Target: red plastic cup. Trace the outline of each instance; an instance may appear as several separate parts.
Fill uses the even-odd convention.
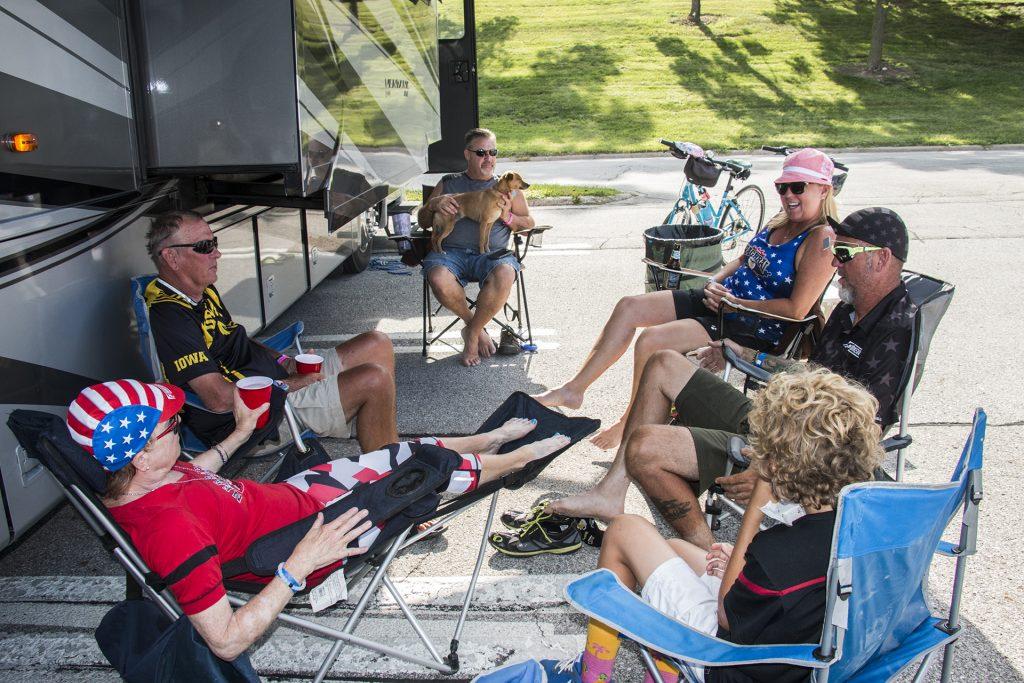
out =
[[[321,371],[324,360],[321,356],[314,354],[299,354],[294,358],[298,372],[304,374],[317,373]]]
[[[250,408],[254,409],[269,403],[272,391],[273,379],[263,376],[251,376],[239,380],[236,384],[243,402]],[[269,410],[259,417],[256,425],[257,429],[264,427],[269,419]]]

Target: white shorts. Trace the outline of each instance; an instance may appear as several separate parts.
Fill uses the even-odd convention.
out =
[[[314,353],[324,358],[322,370],[325,379],[289,393],[289,401],[299,420],[307,427],[317,434],[325,437],[348,438],[351,434],[351,428],[342,409],[337,376],[343,369],[335,348],[325,350],[309,350],[308,353]]]
[[[718,598],[721,579],[707,574],[698,575],[682,558],[676,557],[666,561],[656,568],[642,588],[641,597],[659,611],[707,635],[715,636],[718,630]],[[699,680],[703,680],[703,667],[691,664],[691,670]]]

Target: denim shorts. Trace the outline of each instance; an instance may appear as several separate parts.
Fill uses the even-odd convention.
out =
[[[469,282],[484,282],[492,270],[499,265],[504,264],[508,265],[518,272],[522,267],[513,253],[508,253],[498,258],[493,258],[486,254],[480,254],[475,251],[459,247],[447,247],[444,254],[431,251],[422,261],[422,271],[425,278],[429,270],[435,267],[442,266],[448,269],[459,281],[463,287]]]

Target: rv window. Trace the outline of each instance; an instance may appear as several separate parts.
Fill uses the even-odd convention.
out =
[[[458,40],[463,38],[465,34],[464,0],[438,0],[438,40]]]

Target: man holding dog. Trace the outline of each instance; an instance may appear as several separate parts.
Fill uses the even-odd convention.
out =
[[[495,352],[496,348],[484,326],[501,310],[508,298],[520,265],[514,254],[507,252],[507,246],[512,232],[532,228],[535,224],[523,193],[516,191],[511,196],[503,195],[500,201],[501,216],[491,227],[488,250],[482,254],[480,247],[479,222],[467,217],[460,217],[443,244],[443,254],[433,250],[422,262],[423,273],[438,301],[466,323],[462,333],[464,345],[461,361],[464,366],[475,366]],[[485,128],[474,128],[466,133],[464,155],[468,169],[463,173],[444,176],[419,210],[417,216],[419,225],[424,228],[433,227],[435,214],[441,213],[452,217],[460,213],[459,203],[452,195],[489,189],[499,181],[494,172],[498,152],[495,135]],[[471,310],[466,300],[464,285],[472,281],[480,282],[481,286],[475,309]]]
[[[322,436],[349,437],[348,423],[358,415],[357,438],[364,453],[397,441],[395,406],[394,352],[390,339],[383,333],[367,332],[319,354],[325,359],[320,373],[298,373],[295,360],[249,338],[244,329],[232,320],[215,286],[220,251],[210,226],[199,214],[189,211],[173,211],[155,218],[147,235],[147,248],[159,274],[148,286],[145,295],[158,354],[167,382],[192,390],[215,415],[189,424],[207,443],[216,443],[233,430],[234,382],[249,376],[264,376],[287,383],[291,404],[303,424]]]
[[[729,339],[715,342],[699,352],[700,368],[675,350],[656,351],[644,368],[635,404],[629,413],[622,442],[609,472],[592,490],[552,502],[532,514],[546,516],[542,522],[550,527],[543,544],[535,532],[528,538],[513,537],[494,547],[541,552],[557,551],[564,541],[551,531],[568,517],[596,517],[606,521],[623,513],[626,492],[633,479],[683,539],[708,549],[714,541],[696,498],[713,483],[719,483],[729,497],[741,503],[763,496],[754,493],[757,476],[752,469],[724,478],[730,436],[747,434],[747,416],[752,402],[740,391],[708,370],[721,370],[723,343],[748,362],[775,372],[800,362],[745,349]],[[912,342],[912,327],[916,309],[900,276],[908,254],[909,236],[903,220],[890,209],[872,208],[854,212],[841,223],[830,220],[836,235],[833,264],[838,270],[840,303],[831,314],[809,361],[864,385],[878,402],[877,421],[884,429],[895,422],[901,379]],[[513,511],[503,516],[528,521],[531,516]],[[669,414],[674,418],[671,425],[664,424]]]

